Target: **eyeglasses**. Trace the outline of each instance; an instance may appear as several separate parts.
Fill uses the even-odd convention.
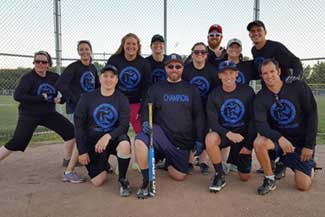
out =
[[[178,65],[180,64],[174,65],[171,64],[167,65],[168,70],[169,69],[173,69],[174,68],[178,70],[182,68],[182,65]]]
[[[37,64],[41,64],[40,63],[44,64],[48,64],[48,61],[38,60],[33,61]]]
[[[222,36],[222,34],[214,32],[210,33],[207,35],[210,37],[218,37]]]
[[[199,54],[205,55],[207,53],[206,50],[195,50],[192,52],[196,55],[200,55]]]

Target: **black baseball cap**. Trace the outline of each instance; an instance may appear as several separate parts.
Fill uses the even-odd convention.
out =
[[[107,71],[112,71],[116,76],[118,73],[118,68],[116,66],[110,64],[106,65],[106,66],[102,68],[100,72],[101,74],[106,72]]]
[[[264,30],[266,30],[265,26],[263,22],[259,20],[257,20],[250,22],[247,26],[247,30],[250,31],[253,26],[256,26],[263,27]]]
[[[218,73],[220,73],[227,69],[230,69],[236,71],[238,70],[237,65],[231,60],[225,60],[227,61],[222,61],[219,65],[218,69]]]
[[[166,65],[169,63],[174,61],[177,62],[181,63],[182,65],[184,64],[181,56],[175,53],[173,53],[171,54],[166,57],[165,64]]]
[[[158,34],[156,34],[152,37],[151,42],[152,43],[156,41],[165,42],[164,38],[162,38],[164,37]]]

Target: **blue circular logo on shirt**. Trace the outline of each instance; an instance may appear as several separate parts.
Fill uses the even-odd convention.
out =
[[[236,79],[236,83],[239,84],[245,84],[246,81],[245,76],[240,70]]]
[[[80,83],[82,90],[84,90],[86,92],[90,92],[94,90],[95,88],[95,77],[91,71],[85,71],[82,75],[80,79]]]
[[[153,84],[159,82],[159,81],[163,81],[167,79],[167,76],[165,70],[161,68],[157,68],[153,70],[152,73],[152,82]]]
[[[110,104],[104,103],[106,104],[101,104],[97,106],[93,113],[93,118],[96,124],[101,130],[101,131],[105,131],[105,132],[112,129],[112,128],[116,123],[118,119],[118,114],[116,109]]]
[[[296,110],[294,105],[293,104],[293,103],[288,100],[284,99],[281,99],[277,102],[273,103],[272,107],[271,108],[271,115],[274,120],[279,124],[281,125],[285,125],[291,123],[295,118],[296,114]]]
[[[190,82],[192,84],[196,86],[200,93],[200,96],[203,96],[207,94],[210,88],[210,84],[208,80],[205,77],[201,76],[195,76],[195,78],[194,76]]]
[[[45,93],[46,93],[47,97],[48,102],[49,101],[53,101],[54,98],[57,94],[56,89],[50,84],[46,83],[42,83],[38,88],[37,91],[37,95],[41,95]]]
[[[245,108],[243,104],[240,100],[232,98],[228,99],[222,104],[221,109],[221,115],[225,121],[226,122],[231,124],[235,124],[240,121],[243,117],[245,112]]]
[[[140,82],[141,80],[141,76],[138,70],[135,68],[131,66],[127,66],[129,67],[126,67],[120,72],[119,77],[119,81],[122,86],[127,90],[132,90],[136,88]]]

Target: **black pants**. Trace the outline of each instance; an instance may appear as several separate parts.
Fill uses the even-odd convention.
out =
[[[15,151],[24,151],[29,143],[36,128],[38,125],[44,126],[54,131],[61,136],[64,141],[67,141],[74,138],[74,128],[70,121],[60,114],[55,112],[42,116],[38,117],[35,116],[19,115],[18,122],[13,137],[10,141],[9,140],[5,146],[8,150]]]

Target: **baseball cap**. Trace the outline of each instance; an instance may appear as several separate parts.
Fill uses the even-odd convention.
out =
[[[263,27],[264,30],[266,30],[265,26],[263,22],[259,20],[257,20],[250,22],[247,26],[247,30],[250,31],[253,26],[256,26]]]
[[[237,72],[238,68],[237,70],[237,65],[231,60],[225,60],[227,61],[222,61],[219,65],[218,69],[218,73],[222,72],[226,69],[229,69],[236,70]]]
[[[221,34],[222,34],[222,27],[220,25],[216,24],[215,24],[211,26],[210,27],[208,33],[213,32],[211,31],[216,31]]]
[[[233,44],[237,44],[241,47],[242,47],[242,43],[239,39],[233,38],[234,39],[230,39],[227,44],[227,48],[231,46]]]
[[[156,41],[165,42],[164,38],[162,38],[164,37],[158,34],[156,34],[152,37],[151,42],[152,43]]]
[[[118,73],[118,68],[116,66],[109,64],[107,65],[101,69],[100,74],[101,72],[101,74],[106,72],[107,71],[111,71],[115,74],[117,75]]]
[[[181,56],[175,53],[173,53],[169,55],[166,57],[165,65],[166,65],[171,62],[173,61],[181,63],[183,66],[183,61]]]

